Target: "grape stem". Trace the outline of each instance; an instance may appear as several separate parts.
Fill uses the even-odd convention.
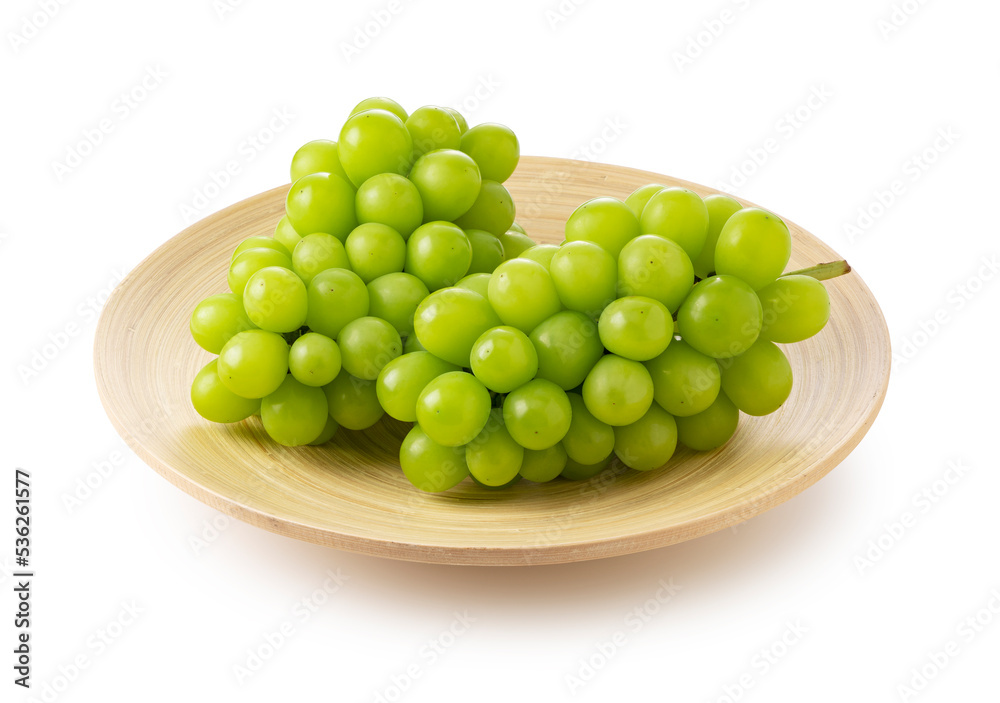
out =
[[[798,275],[803,275],[812,277],[818,280],[827,280],[850,273],[852,269],[845,259],[838,261],[818,264],[810,267],[783,274],[783,276]]]

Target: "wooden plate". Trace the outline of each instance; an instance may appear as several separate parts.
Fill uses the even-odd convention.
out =
[[[124,279],[106,303],[95,338],[95,373],[100,396],[113,425],[139,456],[177,487],[226,514],[277,533],[331,547],[392,558],[448,564],[515,565],[568,562],[626,554],[668,545],[723,529],[772,508],[816,482],[849,454],[870,427],[885,396],[890,368],[890,345],[886,325],[875,299],[856,272],[827,283],[832,302],[832,320],[818,337],[786,348],[796,378],[791,397],[777,413],[764,418],[743,418],[736,437],[720,450],[700,455],[682,449],[663,470],[641,473],[617,467],[588,482],[522,483],[506,491],[489,492],[467,482],[443,495],[426,495],[411,487],[398,467],[397,450],[408,426],[387,420],[364,432],[341,431],[327,447],[284,448],[267,440],[257,417],[230,427],[203,422],[190,406],[189,387],[195,373],[212,358],[189,338],[188,317],[199,299],[226,290],[226,272],[231,250],[247,235],[270,235],[282,213],[287,185],[250,198],[192,225],[159,248]],[[566,217],[582,202],[602,194],[623,198],[640,185],[651,182],[688,187],[705,196],[711,189],[650,172],[561,159],[524,157],[508,185],[519,207],[519,220],[537,241],[560,242]],[[840,258],[830,247],[789,221],[793,239],[792,269]]]

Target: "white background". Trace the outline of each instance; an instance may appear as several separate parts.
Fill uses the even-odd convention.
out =
[[[995,35],[1000,6],[987,0],[919,3],[888,0],[663,2],[402,0],[349,3],[247,0],[223,13],[213,0],[68,2],[43,17],[44,1],[6,0],[0,19],[0,113],[3,419],[0,553],[11,566],[13,467],[24,466],[34,475],[34,697],[57,685],[46,701],[175,700],[444,701],[662,700],[686,701],[996,700],[1000,626],[996,452],[997,318],[1000,283],[983,261],[995,256],[1000,54]],[[454,568],[387,561],[319,548],[230,521],[169,485],[128,451],[100,409],[92,375],[93,301],[109,283],[186,225],[181,211],[230,159],[241,169],[194,219],[285,181],[294,148],[313,138],[335,138],[350,108],[365,96],[390,94],[411,110],[422,104],[464,105],[471,122],[500,121],[517,131],[525,154],[587,157],[726,187],[807,227],[847,257],[883,305],[896,355],[888,398],[869,435],[844,463],[804,494],[741,527],[673,547],[609,560],[550,567]],[[295,630],[257,672],[241,683],[233,670],[287,621]],[[2,700],[29,699],[11,683],[12,617],[1,617]],[[457,610],[475,620],[434,662],[421,648],[453,627]],[[56,168],[103,119],[109,132],[67,175]],[[627,614],[656,596],[661,580],[681,589],[641,627]],[[347,582],[304,620],[301,604],[337,569]],[[67,507],[66,499],[104,461],[115,468],[80,506]],[[66,347],[27,380],[17,370],[54,337]],[[267,127],[275,109],[294,115],[260,151],[243,142]],[[344,56],[374,12],[392,18],[360,51]],[[584,687],[572,690],[568,678],[593,656],[599,667]],[[924,665],[932,680],[915,696],[900,689]],[[151,91],[131,108],[120,100],[147,76]],[[109,626],[132,601],[142,612],[123,627]],[[421,675],[401,693],[391,686],[411,665]],[[12,582],[4,575],[0,612],[13,613]],[[954,643],[941,671],[927,658]],[[620,630],[619,645],[604,661],[598,653]],[[879,203],[896,180],[900,194],[887,207]],[[984,623],[977,632],[962,622],[978,612]],[[70,664],[81,655],[88,668],[75,675]],[[892,529],[909,512],[916,524]],[[948,464],[970,467],[959,479]],[[118,636],[101,646],[101,631]]]

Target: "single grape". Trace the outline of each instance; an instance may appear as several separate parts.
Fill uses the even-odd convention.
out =
[[[491,397],[485,386],[472,375],[461,371],[440,374],[426,385],[418,397],[416,407],[417,422],[434,441],[445,446],[457,447],[467,444],[477,436],[489,420],[491,405]]]
[[[740,279],[726,275],[717,275],[697,283],[678,311],[677,319],[679,335],[689,344],[702,353],[715,358],[728,358],[743,353],[757,340],[762,322],[762,308],[759,300],[751,287]]]
[[[341,426],[350,430],[364,430],[377,423],[384,413],[378,400],[375,382],[352,377],[347,371],[342,369],[340,373],[331,383],[323,387],[328,403],[329,414]]]
[[[287,376],[278,389],[261,400],[261,419],[265,430],[272,439],[285,446],[299,446],[307,444],[317,439],[324,429],[329,416],[326,397],[322,389],[302,384],[292,376]]]
[[[721,377],[718,364],[715,359],[699,352],[682,340],[674,340],[663,353],[645,364],[654,383],[654,400],[665,410],[675,416],[688,416],[702,412],[715,401],[721,386]]]
[[[455,220],[456,224],[466,230],[473,229],[484,230],[498,237],[506,233],[514,223],[515,213],[515,203],[509,192],[502,184],[489,180],[483,180],[476,200],[466,212]]]
[[[526,480],[538,483],[543,483],[553,480],[559,476],[565,468],[568,460],[568,455],[560,442],[551,447],[541,450],[525,450],[520,471],[521,476]]]
[[[676,312],[694,284],[694,270],[690,259],[680,245],[669,239],[650,234],[636,237],[622,249],[617,262],[618,282],[618,295],[623,296],[642,296],[658,300],[672,313]]]
[[[621,250],[628,242],[641,234],[639,221],[628,206],[622,201],[608,197],[600,197],[589,201],[578,207],[568,218],[565,228],[565,241],[588,241],[603,247],[612,257],[618,257]]]
[[[513,259],[502,263],[492,274],[488,290],[490,303],[504,324],[515,327],[529,334],[541,322],[559,311],[562,307],[554,284],[550,275],[542,265],[526,259]]]
[[[237,395],[221,382],[217,369],[218,359],[214,359],[199,371],[194,380],[191,390],[192,405],[203,418],[215,423],[232,423],[242,421],[260,410],[260,399],[248,399]]]
[[[801,275],[783,276],[756,292],[762,304],[763,320],[760,337],[767,340],[782,343],[793,343],[802,341],[818,333],[828,322],[830,314],[830,301],[828,292],[822,282],[809,276]]]
[[[666,186],[659,184],[648,184],[638,188],[626,198],[625,203],[630,208],[637,219],[641,219],[642,213],[646,205],[653,195],[666,188]]]
[[[411,274],[399,272],[382,275],[368,283],[369,307],[368,312],[371,316],[381,318],[392,324],[401,336],[411,335],[414,330],[414,314],[420,303],[429,295],[429,291],[422,281]]]
[[[406,243],[405,271],[417,277],[432,291],[451,286],[466,275],[472,260],[472,247],[467,236],[459,227],[448,222],[436,221],[423,225],[414,232]]]
[[[535,379],[519,387],[507,395],[503,403],[503,418],[508,431],[518,444],[527,449],[538,450],[546,449],[561,441],[570,427],[572,408],[565,392],[554,383],[541,379]]]
[[[731,216],[742,209],[742,205],[731,197],[721,194],[708,195],[704,200],[709,216],[709,221],[705,243],[701,252],[693,262],[695,273],[701,278],[706,278],[715,272],[715,253],[718,240],[722,229]]]
[[[503,249],[504,261],[510,260],[516,258],[525,251],[536,246],[536,242],[525,234],[512,230],[499,237]]]
[[[314,233],[328,233],[343,241],[351,230],[357,225],[354,188],[340,176],[327,173],[315,173],[303,177],[293,183],[286,198],[286,213],[293,228],[302,236]]]
[[[471,369],[478,379],[490,390],[499,393],[507,393],[533,379],[538,369],[538,357],[531,340],[520,330],[507,326],[497,326],[483,333],[475,342],[471,351]]]
[[[381,173],[394,173],[405,175],[409,170],[411,164],[413,145],[410,135],[401,119],[391,112],[378,108],[353,114],[343,126],[338,143],[339,160],[356,189],[370,178]]]
[[[408,179],[396,173],[383,173],[371,177],[359,187],[356,197],[356,212],[358,221],[363,224],[372,223],[383,224],[395,230],[406,240],[423,221],[424,211],[420,195],[415,185]]]
[[[413,427],[404,439],[400,449],[400,463],[403,473],[412,484],[421,491],[434,493],[446,491],[453,487],[470,475],[466,461],[464,448],[444,446],[436,442],[427,435],[423,428],[418,425]]]
[[[656,234],[676,242],[685,250],[691,260],[696,259],[704,247],[707,236],[709,217],[704,201],[694,192],[683,188],[675,187],[662,190],[653,195],[647,203],[642,213],[641,226],[643,234]]]
[[[415,334],[424,348],[437,356],[461,367],[470,367],[470,352],[476,340],[486,331],[503,324],[486,299],[472,291],[456,287],[436,291],[423,300],[417,308],[414,318]]]
[[[676,448],[678,435],[676,422],[673,416],[663,409],[655,402],[641,419],[629,425],[614,428],[614,452],[621,462],[632,469],[645,471],[661,467],[672,457]]]
[[[227,341],[239,332],[255,327],[245,313],[241,298],[234,293],[212,295],[199,302],[192,313],[189,326],[193,338],[200,347],[214,354],[218,354]]]
[[[472,273],[459,280],[455,285],[455,287],[466,289],[481,295],[484,299],[488,299],[488,285],[491,277],[489,273]]]
[[[406,242],[398,232],[386,225],[370,223],[361,225],[352,231],[345,243],[346,254],[352,268],[366,284],[385,274],[402,272],[405,263],[407,248]]]
[[[307,143],[298,149],[292,159],[290,170],[291,181],[295,182],[301,177],[315,173],[331,173],[339,176],[348,182],[349,179],[340,162],[337,143],[329,140],[316,140]]]
[[[767,415],[775,411],[787,400],[793,385],[792,371],[789,363],[782,350],[773,343],[766,340],[759,340],[741,355],[721,363],[721,387],[730,400],[744,413],[755,416]]]
[[[462,152],[451,149],[439,149],[423,155],[414,164],[409,174],[409,178],[417,188],[423,204],[425,221],[444,221],[453,222],[469,210],[475,202],[481,189],[481,174],[474,160]]]
[[[335,435],[339,429],[339,425],[331,416],[327,415],[326,422],[324,428],[316,439],[308,443],[311,446],[319,446],[328,443]]]
[[[376,391],[379,402],[386,413],[398,420],[406,422],[416,422],[416,406],[419,395],[430,381],[445,373],[461,370],[458,366],[449,363],[425,351],[415,351],[395,358],[384,366],[377,379]]]
[[[791,238],[787,227],[783,221],[775,215],[759,208],[745,208],[734,214],[728,219],[720,232],[715,252],[715,269],[717,273],[736,276],[756,290],[773,283],[782,273],[789,260],[791,252]]]
[[[418,158],[428,152],[438,149],[458,149],[461,144],[462,130],[452,114],[444,108],[433,106],[424,106],[414,111],[405,121],[405,125],[412,139],[414,158]]]
[[[575,310],[596,316],[616,297],[617,281],[617,267],[614,258],[604,249],[596,244],[586,241],[567,242],[553,254],[548,268],[562,305],[571,310]]]
[[[600,339],[605,348],[613,354],[637,361],[646,361],[659,355],[665,350],[673,338],[674,322],[670,313],[662,303],[655,299],[638,296],[628,296],[613,301],[601,313],[598,326]]]
[[[556,245],[544,244],[533,246],[521,252],[516,258],[526,259],[540,263],[548,272],[554,255],[562,248]]]
[[[398,102],[386,97],[372,97],[364,100],[357,104],[352,110],[349,116],[350,117],[369,110],[384,110],[389,112],[396,116],[401,122],[405,123],[408,118],[408,114]]]
[[[582,384],[591,370],[605,352],[600,340],[596,323],[584,314],[576,311],[562,311],[541,322],[529,335],[538,356],[538,377],[551,381],[564,390],[570,390]]]
[[[466,275],[480,273],[491,273],[503,261],[503,250],[500,240],[494,235],[487,231],[476,229],[465,229],[465,233],[469,241],[472,252],[471,262]]]
[[[609,425],[597,419],[587,408],[581,395],[577,393],[566,393],[572,408],[572,413],[570,426],[562,441],[562,445],[570,459],[585,464],[591,463],[595,457],[605,457],[610,455],[615,445],[615,430]]]
[[[583,383],[582,396],[588,410],[599,420],[611,426],[623,426],[635,422],[647,412],[653,401],[653,383],[648,371],[641,363],[610,354],[602,357],[594,366]]]
[[[610,454],[598,462],[586,464],[582,464],[571,459],[568,459],[567,463],[561,474],[562,478],[573,481],[589,480],[600,474],[611,465],[614,455]]]
[[[695,415],[675,418],[679,442],[696,451],[708,451],[724,445],[735,433],[739,420],[739,411],[724,392],[720,392],[714,403],[707,409]]]
[[[335,340],[343,327],[351,321],[369,314],[369,301],[368,290],[363,281],[352,271],[345,269],[329,269],[318,274],[312,279],[308,287],[308,310],[305,324],[312,330]]]
[[[248,249],[261,248],[270,248],[283,254],[290,257],[290,251],[282,243],[271,237],[261,236],[252,236],[243,240],[235,249],[231,257],[231,262],[240,254]]]
[[[266,267],[253,274],[247,283],[243,297],[244,308],[252,323],[263,330],[280,333],[285,333],[297,330],[306,322],[308,302],[307,289],[301,278],[287,268],[279,267]]]
[[[502,487],[508,485],[517,477],[522,465],[525,451],[513,438],[504,425],[502,409],[493,409],[488,420],[481,432],[466,446],[466,462],[473,480],[488,487]]]
[[[520,152],[518,139],[512,130],[502,124],[484,123],[470,129],[463,134],[460,149],[474,159],[482,173],[483,178],[501,183],[505,182],[515,170],[519,160]]]
[[[390,323],[379,318],[369,316],[359,318],[350,322],[343,327],[338,338],[343,367],[353,376],[366,380],[375,380],[385,365],[402,354],[402,342],[398,333]]]
[[[335,341],[330,338],[315,332],[308,332],[293,342],[289,353],[289,369],[293,377],[304,385],[319,387],[329,384],[339,374],[342,364],[340,349]]]
[[[301,238],[293,253],[292,260],[293,271],[308,285],[317,274],[328,269],[335,268],[345,269],[350,268],[350,263],[343,243],[338,238],[326,233],[313,233]]]
[[[302,238],[292,225],[286,213],[280,219],[274,233],[273,239],[280,243],[291,253],[297,244]]]
[[[526,231],[522,225],[515,221],[511,226],[509,232],[512,231],[523,235],[527,235]]]
[[[276,390],[287,375],[289,346],[279,334],[262,330],[247,330],[234,335],[225,345],[221,351],[218,360],[218,375],[225,386],[234,393],[245,398],[262,398]]]
[[[264,268],[274,266],[283,267],[291,270],[292,262],[289,257],[282,253],[270,248],[254,248],[242,252],[231,262],[227,277],[227,281],[230,289],[233,293],[242,298],[247,283],[253,274]]]

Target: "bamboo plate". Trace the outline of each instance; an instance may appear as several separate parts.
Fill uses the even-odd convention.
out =
[[[95,372],[100,397],[114,426],[139,456],[177,487],[224,513],[270,531],[322,545],[379,556],[433,563],[499,565],[558,563],[620,555],[665,546],[720,530],[770,509],[812,485],[846,457],[872,425],[887,389],[890,363],[889,333],[874,297],[856,272],[829,282],[833,317],[824,331],[809,341],[786,347],[796,381],[790,398],[775,415],[742,419],[737,435],[723,448],[703,455],[681,450],[664,469],[640,474],[617,466],[589,482],[522,483],[506,491],[490,492],[466,482],[446,494],[426,495],[411,487],[398,467],[397,450],[408,426],[387,419],[365,432],[343,431],[326,447],[283,448],[266,439],[258,417],[232,426],[212,425],[197,416],[189,401],[190,382],[211,356],[191,340],[187,325],[192,308],[205,296],[226,291],[226,270],[232,248],[247,235],[270,235],[282,213],[287,185],[249,198],[199,222],[175,236],[135,268],[114,291],[101,316],[95,342]],[[601,195],[624,197],[640,185],[651,182],[688,187],[705,196],[714,190],[640,170],[560,159],[524,157],[508,185],[519,207],[519,220],[536,240],[561,241],[565,219],[582,201]],[[840,258],[830,247],[789,221],[793,242],[792,269]]]

